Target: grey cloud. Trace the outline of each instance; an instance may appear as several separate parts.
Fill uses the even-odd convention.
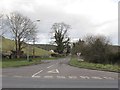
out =
[[[67,4],[71,4],[74,3],[74,0],[66,0],[68,1],[62,0],[58,0],[55,6],[51,6],[39,5],[39,3],[36,3],[37,0],[19,0],[15,2],[13,7],[14,11],[17,11],[22,13],[32,19],[33,21],[38,19],[42,20],[40,22],[36,23],[38,27],[38,31],[39,31],[37,35],[38,35],[39,41],[38,39],[38,43],[49,43],[49,39],[52,25],[57,22],[63,22],[70,25],[72,29],[69,30],[69,35],[72,39],[76,39],[84,37],[85,35],[89,33],[96,34],[97,30],[98,32],[99,27],[103,33],[105,31],[101,27],[113,21],[108,21],[103,23],[97,24],[92,23],[90,17],[83,15],[69,14],[65,12],[63,7]],[[110,27],[110,28],[107,28],[105,33],[104,34],[108,33],[113,39],[114,43],[116,42],[116,38],[118,37],[113,36],[117,34],[117,29],[115,25],[117,24],[115,24]],[[111,33],[109,33],[109,30],[113,32]],[[56,1],[56,0],[52,0],[52,1]],[[113,33],[114,30],[114,35]],[[115,28],[112,28],[113,27]]]

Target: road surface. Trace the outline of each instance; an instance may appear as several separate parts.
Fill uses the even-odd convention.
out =
[[[53,60],[46,60],[42,61],[43,63],[38,65],[28,66],[21,67],[17,68],[7,68],[2,70],[2,87],[5,88],[118,88],[118,73],[102,71],[92,70],[79,68],[68,65],[68,63],[70,59],[68,58],[61,58],[63,59]]]

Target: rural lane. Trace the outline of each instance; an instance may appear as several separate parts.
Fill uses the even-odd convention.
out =
[[[68,65],[70,58],[61,58],[63,59],[51,60],[42,60],[43,63],[38,65],[27,66],[16,68],[6,68],[2,69],[2,87],[5,88],[118,88],[118,73],[102,71],[92,70],[80,68],[75,67]]]

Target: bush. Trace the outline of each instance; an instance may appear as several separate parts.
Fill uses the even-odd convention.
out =
[[[53,57],[62,57],[66,55],[63,54],[54,53],[50,55]]]
[[[108,57],[109,53],[111,53],[112,52],[110,47],[109,44],[109,40],[107,40],[107,38],[103,36],[87,36],[86,39],[85,44],[86,42],[86,48],[83,49],[85,49],[84,52],[85,50],[84,55],[85,59],[89,62],[95,63],[99,63],[104,64],[109,63],[109,57],[108,59],[109,55]]]
[[[120,64],[120,52],[115,53],[113,50],[115,48],[111,47],[113,45],[110,45],[109,41],[106,37],[102,36],[87,36],[84,41],[79,40],[78,42],[74,43],[73,44],[72,53],[74,56],[77,52],[81,52],[81,56],[83,57],[85,61],[92,63],[108,64],[118,64],[116,63]]]
[[[111,53],[108,55],[109,59],[109,63],[116,64],[120,64],[120,52],[116,53]]]

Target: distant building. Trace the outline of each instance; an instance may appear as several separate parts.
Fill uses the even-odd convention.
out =
[[[50,50],[50,52],[54,53],[54,50]]]

